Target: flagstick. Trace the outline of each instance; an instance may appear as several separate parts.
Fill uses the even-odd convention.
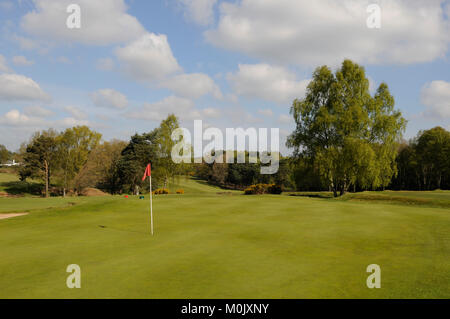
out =
[[[152,205],[152,188],[151,177],[151,173],[149,177],[150,185],[150,203],[151,219],[151,233],[153,237],[153,222]]]

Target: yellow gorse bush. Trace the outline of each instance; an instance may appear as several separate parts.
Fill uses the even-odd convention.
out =
[[[157,189],[152,192],[152,194],[157,195],[161,195],[168,194],[170,193],[168,189],[164,189],[165,188],[161,189]]]
[[[274,184],[260,184],[262,183],[258,184],[252,185],[245,189],[244,192],[247,195],[268,194],[281,194],[282,190],[281,186]]]

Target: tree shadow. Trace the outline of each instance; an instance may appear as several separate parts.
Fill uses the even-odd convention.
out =
[[[37,195],[41,195],[41,193],[43,186],[41,183],[28,182],[24,181],[12,181],[10,182],[6,182],[0,183],[0,184],[6,193],[13,195],[22,195],[26,194]]]
[[[307,197],[311,198],[315,198],[328,199],[333,198],[333,194],[331,193],[326,192],[310,193],[304,192],[306,193],[292,193],[288,195],[290,196]]]

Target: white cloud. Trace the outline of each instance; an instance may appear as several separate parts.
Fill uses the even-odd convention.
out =
[[[54,115],[54,112],[43,107],[39,106],[30,106],[24,108],[24,114],[31,117],[46,118],[50,116]]]
[[[171,90],[178,95],[184,97],[195,99],[199,98],[207,94],[210,94],[219,100],[223,97],[221,91],[214,81],[208,75],[201,73],[193,73],[191,74],[181,74],[165,80],[161,83],[161,87],[167,88]]]
[[[278,122],[282,124],[288,124],[292,122],[293,122],[293,118],[290,116],[283,114],[281,114],[278,119]]]
[[[382,10],[382,24],[380,29],[369,29],[365,23],[369,15],[366,11],[368,4],[372,2],[368,0],[342,0],[338,1],[322,0],[265,0],[243,0],[236,3],[225,2],[220,5],[221,16],[217,29],[207,31],[205,35],[208,41],[217,46],[247,54],[251,56],[278,63],[314,66],[325,64],[336,66],[346,57],[361,63],[372,63],[376,64],[395,63],[399,64],[428,62],[445,55],[449,41],[450,25],[445,19],[441,5],[445,0],[378,0]]]
[[[30,66],[34,64],[34,61],[29,60],[24,56],[14,56],[12,60],[15,65],[22,66]]]
[[[126,42],[134,39],[145,33],[145,29],[136,18],[126,13],[128,8],[124,0],[104,0],[100,1],[80,0],[76,2],[81,8],[81,29],[70,29],[66,27],[66,21],[70,14],[66,12],[68,5],[72,4],[74,0],[34,0],[36,9],[26,14],[21,21],[21,27],[27,32],[35,36],[60,42],[66,42],[70,43],[74,42],[92,45],[106,45]]]
[[[259,112],[258,113],[264,116],[268,117],[272,117],[273,115],[273,111],[270,109],[261,109],[257,111]]]
[[[38,84],[30,78],[26,77],[22,75],[14,74],[6,74],[0,74],[0,100],[6,100],[10,101],[15,100],[35,100],[48,101],[50,100],[50,96],[44,92]]]
[[[85,125],[88,126],[92,124],[89,121],[81,119],[77,119],[72,117],[67,117],[65,118],[64,118],[53,123],[55,124],[52,124],[56,127],[64,128],[78,126],[83,126]]]
[[[302,98],[310,80],[296,81],[296,75],[281,67],[272,66],[267,64],[256,64],[252,65],[244,64],[240,64],[238,72],[228,74],[227,78],[236,94],[253,98],[257,98],[280,103],[289,103],[295,98]]]
[[[96,68],[103,71],[110,71],[114,69],[114,61],[110,58],[102,58],[98,60],[97,59]]]
[[[201,113],[205,116],[203,117],[210,118],[216,118],[220,117],[221,113],[219,109],[215,108],[206,108],[202,110],[201,109]]]
[[[88,116],[87,115],[84,111],[77,107],[73,106],[67,106],[63,108],[65,109],[64,110],[71,115],[74,119],[79,120],[83,120],[87,119]]]
[[[169,44],[166,35],[157,35],[153,33],[148,33],[124,47],[119,48],[116,50],[116,54],[120,62],[122,62],[124,70],[129,76],[139,81],[153,81],[174,73],[181,69],[173,55]]]
[[[118,109],[123,109],[127,107],[128,103],[127,97],[123,94],[115,90],[111,89],[102,89],[89,94],[94,104],[99,107],[102,107]]]
[[[421,90],[421,100],[422,104],[426,106],[425,114],[432,117],[441,118],[450,118],[450,82],[440,81],[432,81],[431,83],[427,83]]]
[[[44,122],[44,120],[40,118],[32,117],[26,115],[21,113],[19,110],[13,109],[4,114],[5,115],[0,116],[0,122],[2,125],[15,126],[31,126],[42,125]]]
[[[7,64],[6,59],[3,55],[0,54],[0,72],[9,72],[10,70]]]
[[[52,121],[49,121],[43,118],[34,116],[30,116],[22,113],[17,109],[13,109],[0,116],[0,124],[8,126],[27,129],[31,132],[41,129],[46,129],[50,127],[57,128],[64,128],[76,126],[81,125],[90,125],[89,121],[81,119],[77,119],[73,117],[68,117]]]
[[[185,11],[184,14],[187,20],[192,21],[198,25],[205,26],[209,25],[214,22],[214,7],[218,0],[177,0],[183,6]]]
[[[154,121],[160,121],[166,118],[168,114],[174,114],[181,117],[182,120],[193,120],[197,119],[214,118],[220,116],[220,111],[214,108],[198,109],[195,108],[195,104],[192,100],[175,96],[169,96],[160,101],[153,103],[145,103],[141,109],[137,111],[127,113],[125,116],[129,118],[136,119]]]
[[[44,41],[38,41],[22,36],[20,36],[16,34],[15,34],[11,36],[12,41],[16,42],[19,46],[21,50],[36,50],[41,54],[47,54],[50,48],[52,46],[50,45]]]

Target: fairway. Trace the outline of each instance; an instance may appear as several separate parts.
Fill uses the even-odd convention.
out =
[[[194,180],[180,180],[186,191],[185,195],[157,196],[154,200],[155,236],[150,236],[148,200],[115,196],[92,198],[45,199],[37,198],[0,198],[0,211],[4,213],[28,211],[29,215],[0,220],[0,298],[450,298],[450,211],[444,208],[394,204],[364,201],[350,201],[277,195],[245,196],[238,192],[229,193]],[[368,289],[366,285],[366,267],[371,264],[381,265],[381,289]],[[68,289],[66,284],[68,264],[78,264],[81,268],[82,289]],[[439,198],[449,199],[450,192],[442,192]],[[31,201],[37,205],[31,210]]]

